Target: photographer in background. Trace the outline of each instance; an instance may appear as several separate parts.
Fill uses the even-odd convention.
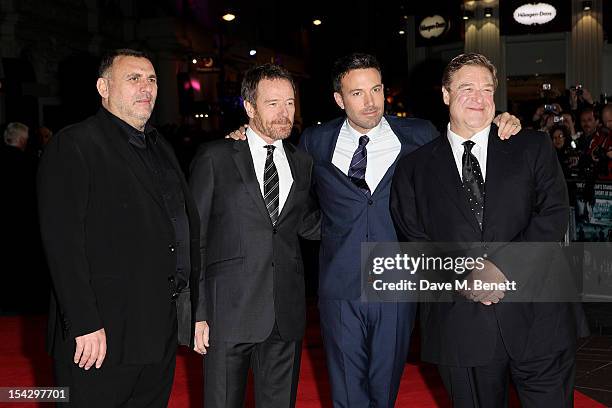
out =
[[[550,135],[562,169],[566,178],[578,176],[578,167],[580,152],[571,146],[571,136],[567,127],[562,124],[562,121],[560,121],[550,129]]]
[[[581,114],[581,122],[584,134],[586,135],[588,142],[587,148],[584,155],[587,166],[587,175],[599,180],[612,180],[612,132],[608,127],[600,126],[599,116],[597,110],[593,108],[586,108]],[[608,119],[610,108],[606,105],[602,111],[606,110],[606,119]]]
[[[580,84],[575,84],[577,85],[569,87],[569,101],[570,109],[575,112],[581,111],[586,108],[594,106],[594,100],[589,90],[585,88]]]

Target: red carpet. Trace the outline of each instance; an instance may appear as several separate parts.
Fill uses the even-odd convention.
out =
[[[49,386],[53,384],[51,370],[51,359],[44,353],[45,321],[44,317],[1,317],[0,322],[0,386]],[[317,325],[310,325],[305,341],[298,393],[298,408],[331,407],[329,396],[329,388],[322,346]],[[408,363],[405,370],[396,407],[450,407],[436,370],[430,365]],[[196,354],[183,349],[179,353],[175,380],[170,403],[171,408],[202,407],[202,379],[201,358]],[[581,393],[575,392],[575,407],[584,408],[604,407]],[[16,408],[43,407],[50,405],[33,403],[1,404],[2,408],[12,406]],[[254,406],[251,396],[246,406]],[[512,407],[518,407],[519,403],[513,402]]]

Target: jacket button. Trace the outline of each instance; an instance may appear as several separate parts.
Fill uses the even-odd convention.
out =
[[[278,232],[278,231],[276,227],[275,228],[274,227],[272,231],[274,235],[275,234]]]
[[[372,205],[373,204],[373,200],[371,199],[369,199],[368,202],[369,205]]]

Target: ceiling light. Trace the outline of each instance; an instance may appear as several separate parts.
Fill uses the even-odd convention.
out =
[[[315,19],[314,21],[313,19],[313,24],[316,26],[318,26],[322,24],[322,21],[319,19]]]
[[[228,12],[224,15],[222,17],[223,20],[229,22],[233,21],[236,17],[234,14]]]

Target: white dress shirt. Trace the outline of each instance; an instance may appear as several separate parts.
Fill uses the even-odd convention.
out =
[[[490,126],[473,135],[470,139],[466,139],[451,131],[449,122],[447,129],[447,136],[450,143],[453,154],[460,179],[462,179],[462,157],[465,149],[463,144],[466,140],[470,140],[475,143],[471,150],[472,153],[477,159],[481,169],[483,181],[486,181],[487,150],[488,146],[488,138],[490,130]]]
[[[286,201],[293,182],[293,178],[286,154],[281,140],[277,140],[272,144],[276,147],[273,152],[273,160],[276,167],[279,179],[279,216]],[[267,153],[266,143],[255,131],[248,127],[246,133],[249,146],[255,170],[257,180],[260,186],[260,190],[263,198],[264,192],[264,176],[265,164]]]
[[[400,152],[401,148],[401,144],[399,140],[384,117],[383,117],[378,125],[367,133],[370,142],[366,145],[367,155],[367,162],[365,179],[372,194],[392,164],[393,164]],[[350,164],[353,156],[359,144],[359,138],[364,135],[352,128],[346,119],[342,127],[341,127],[333,155],[332,162],[339,170],[348,175]]]

